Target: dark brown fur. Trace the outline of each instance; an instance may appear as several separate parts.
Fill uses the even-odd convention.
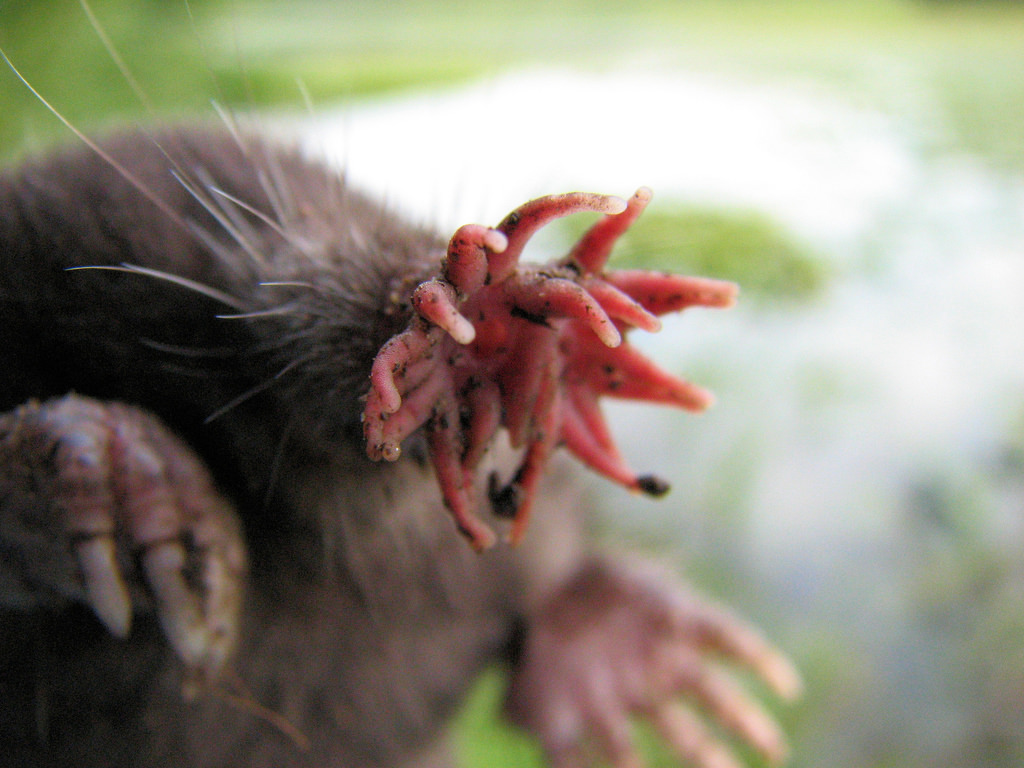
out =
[[[243,150],[223,131],[181,131],[115,138],[104,148],[146,191],[146,195],[108,162],[84,148],[0,176],[0,343],[6,366],[0,382],[0,412],[26,401],[74,391],[104,400],[124,400],[155,412],[197,449],[241,514],[252,562],[241,647],[232,669],[259,704],[281,714],[314,744],[306,754],[268,723],[210,693],[188,702],[182,698],[182,671],[151,620],[137,621],[129,642],[113,640],[85,608],[30,614],[5,609],[0,626],[0,741],[5,765],[231,765],[243,754],[247,765],[399,765],[434,740],[478,671],[508,648],[518,616],[519,583],[507,549],[477,556],[453,530],[424,463],[412,458],[390,467],[366,459],[357,422],[369,366],[379,345],[408,321],[408,287],[436,268],[444,248],[432,233],[404,224],[297,154],[253,141]],[[267,264],[256,263],[169,172],[173,166],[204,189],[211,184],[263,212],[274,208],[256,173],[264,173],[289,210],[288,231],[317,244],[305,255],[247,212]],[[240,311],[178,285],[140,274],[67,268],[125,263],[157,269],[218,288],[252,312],[292,301],[286,314],[255,319],[216,319]],[[223,245],[231,259],[219,257],[183,224],[196,224]],[[207,423],[227,403],[255,389],[260,391]],[[266,281],[303,282],[312,287],[258,287]],[[174,219],[146,197],[157,196],[178,218]],[[275,379],[286,364],[303,361]]]
[[[448,765],[445,727],[482,669],[506,661],[511,674],[509,714],[537,736],[558,768],[603,753],[617,766],[637,765],[628,737],[630,713],[647,715],[676,751],[699,762],[721,759],[715,739],[674,707],[677,696],[687,694],[771,761],[782,758],[785,742],[769,719],[704,663],[708,650],[751,668],[783,695],[795,695],[800,682],[789,664],[750,630],[662,576],[584,556],[577,513],[583,505],[569,473],[555,470],[542,489],[523,545],[477,553],[457,534],[415,434],[395,464],[368,460],[359,423],[371,362],[381,344],[409,323],[411,288],[438,272],[445,245],[433,232],[405,223],[297,152],[211,128],[123,134],[95,150],[84,147],[0,174],[0,591],[0,765],[25,767],[268,768],[327,766],[371,768]],[[38,402],[73,392],[92,403],[125,402],[110,410],[149,425],[153,413],[199,457],[239,518],[248,561],[237,647],[223,670],[199,680],[170,647],[152,608],[161,595],[141,574],[148,555],[165,542],[139,541],[116,529],[119,565],[135,597],[131,633],[119,641],[83,603],[74,536],[111,538],[68,523],[36,473],[61,464],[45,448],[28,455],[24,415],[38,412]],[[480,498],[493,471],[505,478],[518,461],[499,444],[479,473]],[[203,547],[183,535],[174,545],[199,562]]]

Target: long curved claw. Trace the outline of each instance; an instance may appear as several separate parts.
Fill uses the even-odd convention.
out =
[[[117,562],[116,547],[113,536],[105,535],[82,540],[74,546],[74,552],[81,569],[87,603],[92,607],[96,615],[112,635],[120,639],[126,638],[130,631],[132,619],[131,597]]]
[[[607,272],[603,269],[615,243],[649,203],[652,193],[644,187],[629,199],[580,192],[539,198],[517,208],[494,229],[471,224],[460,228],[450,241],[441,276],[419,285],[410,297],[415,314],[408,328],[384,344],[373,364],[364,415],[364,433],[370,458],[398,459],[402,440],[423,427],[442,492],[459,528],[478,548],[489,546],[495,537],[476,515],[475,470],[500,426],[507,428],[512,444],[525,452],[516,476],[504,487],[491,489],[492,508],[501,516],[512,516],[511,540],[518,541],[523,536],[537,482],[552,451],[562,441],[579,458],[600,473],[629,488],[660,496],[668,485],[652,476],[637,476],[620,457],[596,402],[602,396],[637,399],[698,411],[711,404],[711,394],[659,368],[624,340],[628,329],[659,330],[658,315],[696,305],[718,307],[731,305],[737,291],[732,283],[639,271]],[[543,266],[518,263],[530,235],[551,220],[580,211],[605,212],[564,258]]]
[[[6,537],[30,530],[37,541],[39,529],[49,532],[32,562],[20,565],[32,572],[20,579],[7,578],[7,583],[46,584],[46,593],[85,602],[114,637],[126,638],[130,633],[137,608],[132,598],[145,593],[154,599],[157,618],[168,642],[190,672],[210,679],[225,668],[238,637],[247,555],[238,514],[214,486],[211,475],[192,450],[149,413],[132,407],[71,394],[41,403],[33,401],[0,416],[0,512],[9,517]],[[0,571],[17,564],[4,563]]]

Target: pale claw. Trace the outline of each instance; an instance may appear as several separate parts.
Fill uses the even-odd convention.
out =
[[[3,536],[15,547],[17,539],[32,540],[34,549],[16,576],[27,593],[14,596],[18,605],[52,604],[55,595],[85,601],[114,637],[128,637],[136,608],[151,599],[170,645],[190,669],[211,676],[221,669],[232,652],[237,635],[246,559],[240,526],[230,504],[216,491],[209,475],[195,455],[152,416],[137,409],[71,395],[42,404],[32,402],[0,417],[0,496],[5,525]],[[73,553],[73,561],[63,562],[67,552]],[[142,573],[134,568],[137,554]]]
[[[177,542],[156,545],[143,554],[142,563],[146,578],[157,604],[160,623],[171,645],[189,667],[201,666],[210,648],[210,638],[206,629],[201,603],[192,592],[183,575],[187,566],[187,558],[184,548]]]
[[[684,705],[674,703],[659,710],[654,716],[654,724],[659,734],[675,751],[682,758],[693,763],[700,768],[742,768],[741,764],[729,750],[719,743],[714,735],[700,719]]]
[[[674,670],[675,679],[668,689],[687,696],[702,706],[710,716],[752,746],[772,764],[777,764],[784,759],[788,751],[784,738],[779,728],[732,680],[708,665],[706,661],[691,648],[678,648],[661,663],[667,668]]]
[[[131,597],[117,564],[116,547],[112,537],[103,535],[84,540],[75,546],[75,552],[81,568],[87,601],[101,621],[114,636],[123,639],[128,636],[132,620]]]

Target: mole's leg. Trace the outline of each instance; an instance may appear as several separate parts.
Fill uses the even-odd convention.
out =
[[[786,755],[786,746],[776,723],[725,673],[718,661],[747,668],[785,699],[796,697],[802,685],[792,665],[753,630],[719,608],[698,598],[670,577],[648,566],[626,566],[592,559],[548,599],[530,623],[511,680],[505,709],[514,722],[536,734],[556,768],[580,764],[594,749],[614,768],[636,768],[642,764],[631,740],[631,720],[638,716],[648,719],[679,756],[702,768],[740,765],[721,741],[720,730],[704,724],[706,719],[753,747],[767,761],[777,765]]]
[[[72,600],[86,603],[114,636],[127,637],[135,609],[154,606],[168,641],[192,673],[212,676],[224,665],[235,643],[246,564],[246,553],[237,517],[229,502],[217,492],[206,469],[192,451],[152,415],[132,407],[70,395],[43,403],[31,402],[0,416],[0,602],[19,611],[58,607]]]

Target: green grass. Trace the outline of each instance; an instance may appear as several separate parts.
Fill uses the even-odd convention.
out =
[[[476,687],[455,725],[456,741],[455,746],[461,765],[477,768],[544,768],[543,754],[534,741],[525,734],[501,720],[500,714],[505,682],[504,674],[499,669],[492,669],[485,674]]]
[[[727,2],[646,0],[625,4],[598,0],[499,0],[474,4],[425,0],[384,3],[361,0],[323,3],[312,0],[191,0],[189,13],[182,0],[91,0],[97,16],[161,115],[207,112],[210,97],[240,105],[302,105],[301,79],[317,104],[365,94],[450,83],[530,63],[598,68],[643,56],[645,61],[764,79],[790,78],[816,84],[914,121],[923,102],[944,124],[940,134],[928,137],[940,150],[963,148],[1008,168],[1024,169],[1024,76],[1024,4],[850,0],[837,2],[732,0]],[[0,0],[0,44],[34,85],[76,124],[93,125],[143,113],[76,0]],[[63,133],[11,74],[0,73],[0,102],[5,106],[0,128],[0,157],[26,144]]]

